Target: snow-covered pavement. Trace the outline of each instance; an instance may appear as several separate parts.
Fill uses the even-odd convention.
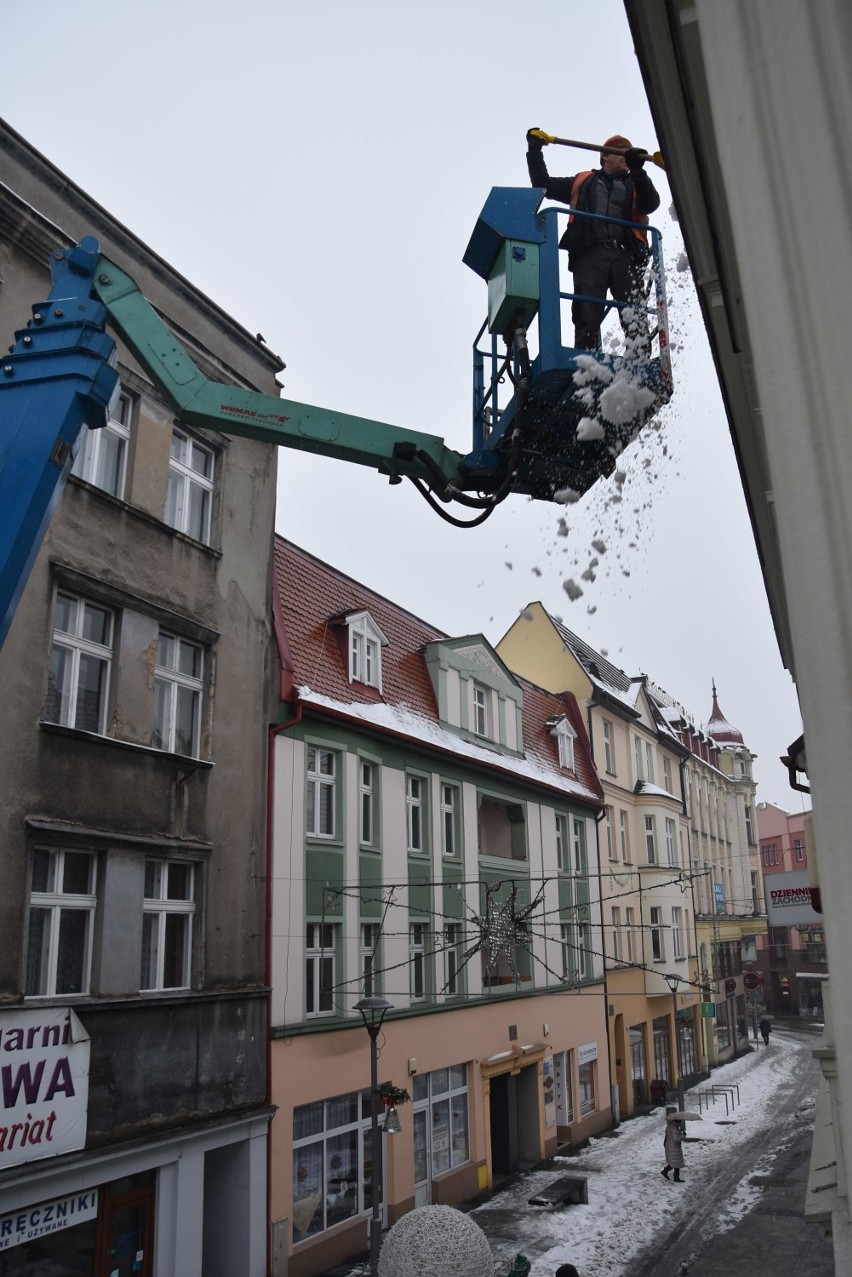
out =
[[[498,1272],[507,1272],[519,1251],[531,1259],[534,1277],[551,1277],[560,1263],[574,1263],[583,1277],[625,1277],[633,1260],[651,1245],[662,1244],[680,1229],[700,1218],[702,1235],[710,1238],[734,1226],[755,1204],[762,1190],[749,1181],[765,1172],[775,1154],[791,1141],[805,1114],[811,1119],[819,1070],[812,1056],[815,1037],[777,1028],[769,1044],[713,1072],[710,1081],[686,1093],[686,1109],[698,1109],[696,1093],[708,1085],[739,1087],[739,1103],[726,1120],[725,1104],[719,1100],[700,1122],[688,1123],[683,1184],[666,1181],[660,1174],[663,1163],[664,1110],[628,1121],[615,1133],[592,1140],[578,1155],[554,1159],[553,1169],[527,1173],[471,1214],[489,1238]],[[529,1206],[529,1199],[561,1173],[588,1175],[588,1203],[554,1210]]]

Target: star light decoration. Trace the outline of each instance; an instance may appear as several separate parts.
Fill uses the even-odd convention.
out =
[[[531,903],[520,909],[517,908],[517,889],[514,884],[507,900],[501,906],[495,898],[503,884],[499,881],[485,882],[486,903],[484,916],[472,916],[471,923],[479,932],[478,938],[464,955],[466,961],[481,951],[483,955],[486,970],[490,973],[496,969],[501,956],[505,956],[511,974],[517,981],[518,975],[516,958],[518,946],[531,953],[527,922],[538,906],[543,895],[543,885]]]

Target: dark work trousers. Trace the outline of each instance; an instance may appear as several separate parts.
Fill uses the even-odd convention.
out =
[[[604,299],[609,292],[616,301],[635,303],[633,312],[626,320],[624,311],[619,311],[621,325],[628,340],[632,340],[635,356],[641,358],[650,358],[650,344],[648,318],[644,293],[644,264],[621,245],[614,246],[610,243],[600,243],[591,246],[582,252],[573,269],[574,292]],[[600,329],[605,313],[604,302],[576,300],[572,301],[572,316],[575,327],[575,346],[579,349],[596,349],[600,339]]]

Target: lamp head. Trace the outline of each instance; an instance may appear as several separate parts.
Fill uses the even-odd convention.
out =
[[[355,1004],[355,1009],[360,1012],[365,1026],[371,1035],[377,1034],[382,1025],[386,1012],[394,1007],[385,999],[380,997],[365,997]]]

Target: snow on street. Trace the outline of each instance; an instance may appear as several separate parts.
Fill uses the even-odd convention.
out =
[[[727,1121],[724,1101],[705,1111],[702,1122],[688,1122],[682,1185],[662,1178],[664,1109],[626,1122],[613,1134],[593,1139],[578,1155],[554,1158],[552,1169],[527,1173],[471,1214],[491,1242],[497,1272],[507,1272],[519,1251],[533,1261],[532,1274],[550,1277],[560,1263],[574,1263],[583,1277],[626,1277],[632,1262],[651,1245],[660,1245],[683,1229],[701,1224],[696,1243],[731,1228],[755,1205],[762,1189],[749,1181],[765,1172],[774,1155],[789,1143],[805,1118],[811,1120],[819,1069],[812,1057],[815,1037],[775,1027],[769,1045],[713,1071],[709,1081],[686,1093],[686,1110],[698,1110],[697,1092],[707,1085],[739,1085],[739,1102]],[[529,1206],[529,1199],[561,1174],[587,1174],[589,1203],[554,1210]]]

